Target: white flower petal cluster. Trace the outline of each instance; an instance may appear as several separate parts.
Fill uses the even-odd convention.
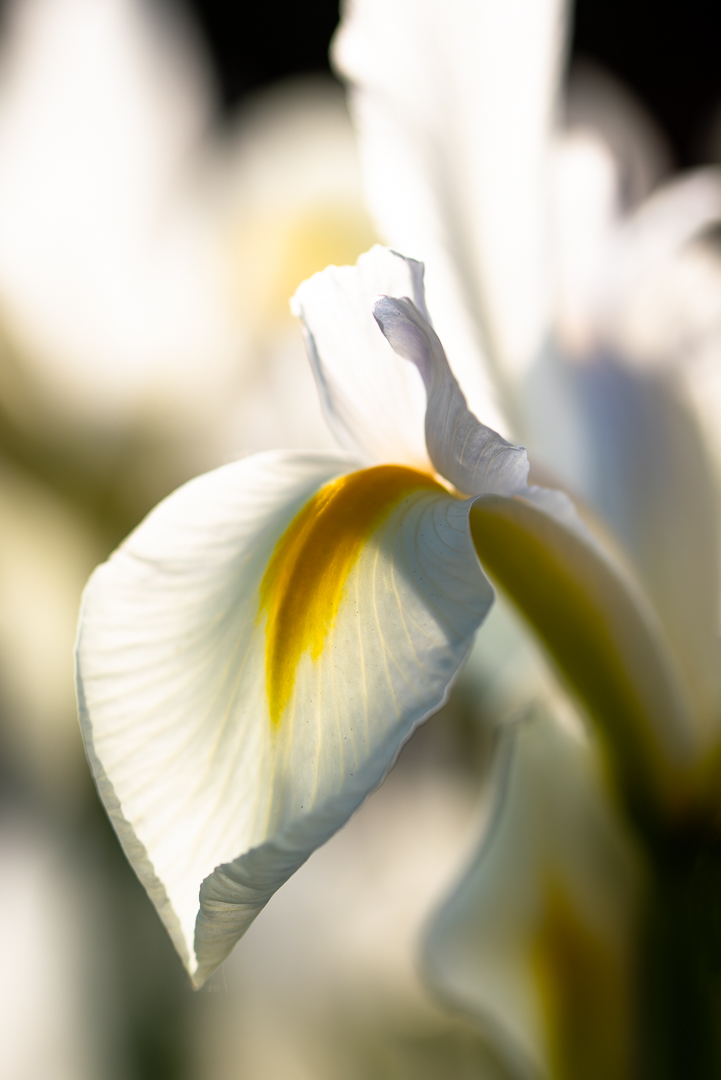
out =
[[[231,464],[190,482],[162,502],[92,577],[84,594],[77,647],[78,685],[82,728],[99,791],[127,853],[197,985],[211,975],[274,892],[350,815],[384,776],[413,728],[441,706],[495,595],[477,559],[505,547],[504,529],[556,557],[555,546],[598,586],[591,598],[603,621],[625,620],[640,636],[640,664],[622,671],[644,716],[663,698],[672,738],[676,720],[676,692],[642,598],[600,551],[564,495],[527,485],[528,456],[479,422],[469,410],[426,313],[420,264],[376,246],[353,267],[331,267],[302,284],[292,304],[303,319],[309,352],[325,411],[338,439],[355,452],[268,452]],[[549,579],[562,606],[567,583]]]
[[[442,704],[494,595],[479,565],[468,523],[473,497],[490,491],[507,499],[526,492],[527,457],[471,416],[424,311],[420,265],[377,247],[351,268],[330,268],[304,284],[293,301],[304,322],[321,397],[335,432],[356,454],[271,452],[251,457],[194,480],[164,501],[93,576],[84,594],[78,643],[78,681],[82,724],[99,790],[127,852],[197,984],[216,968],[272,894],[321,842],[339,827],[383,776],[414,727]],[[388,292],[417,299],[380,300],[373,318],[373,298]]]

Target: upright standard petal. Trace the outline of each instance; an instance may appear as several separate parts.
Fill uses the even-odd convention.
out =
[[[504,433],[504,396],[482,365],[483,356],[494,365],[499,381],[512,380],[530,361],[548,321],[545,211],[548,140],[553,116],[563,40],[564,6],[562,0],[459,0],[348,0],[334,51],[337,64],[351,84],[351,103],[360,137],[369,198],[382,236],[393,246],[427,263],[429,304],[454,371],[463,386],[473,412]]]
[[[639,332],[633,325],[634,308],[639,292],[674,260],[689,241],[717,225],[721,217],[721,168],[707,167],[692,172],[661,187],[620,227],[605,273],[606,288],[602,296],[603,332],[623,353],[632,357],[639,353],[634,338]]]
[[[412,296],[423,310],[423,265],[377,245],[359,258],[356,267],[329,267],[301,284],[291,302],[292,311],[303,320],[307,348],[327,421],[340,444],[368,464],[392,461],[427,470],[431,469],[424,438],[425,392],[417,372],[398,359],[379,332],[371,314],[377,295]]]
[[[478,565],[468,527],[468,503],[452,497],[428,475],[399,465],[360,470],[344,455],[274,453],[249,458],[192,481],[164,501],[92,577],[84,596],[78,644],[79,693],[83,730],[99,790],[128,855],[197,985],[220,964],[272,894],[347,818],[384,775],[411,729],[440,705],[494,596]]]
[[[631,1075],[634,991],[633,937],[642,879],[637,852],[615,813],[591,747],[543,715],[520,722],[507,736],[499,759],[495,805],[483,841],[468,871],[431,924],[425,958],[432,985],[455,1007],[476,1017],[515,1077],[563,1080],[624,1080]]]

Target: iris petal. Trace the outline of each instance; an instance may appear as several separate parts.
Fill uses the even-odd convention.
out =
[[[129,858],[155,904],[197,985],[212,973],[277,888],[323,842],[338,829],[385,774],[412,729],[441,705],[494,595],[479,566],[468,528],[469,503],[452,497],[429,476],[398,466],[356,473],[345,454],[261,454],[196,479],[165,500],[92,577],[84,596],[78,644],[79,693],[83,731],[99,790]]]

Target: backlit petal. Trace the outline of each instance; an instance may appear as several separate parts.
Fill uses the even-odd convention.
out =
[[[526,487],[529,465],[525,449],[510,444],[490,428],[480,423],[470,410],[447,361],[441,342],[428,321],[409,298],[396,299],[384,297],[375,305],[374,315],[384,334],[396,353],[415,364],[422,376],[427,396],[425,428],[428,451],[435,468],[459,490],[467,494],[510,494]]]
[[[369,464],[393,461],[430,471],[424,436],[425,390],[417,371],[394,354],[373,319],[372,307],[379,294],[412,297],[423,310],[423,265],[378,246],[360,257],[355,267],[329,267],[300,285],[292,301],[293,312],[303,320],[308,354],[314,371],[326,419],[340,444]]]
[[[699,352],[680,350],[681,370],[638,369],[612,354],[598,354],[579,364],[558,359],[536,372],[531,399],[535,399],[540,431],[549,465],[562,480],[580,490],[619,539],[664,626],[692,698],[696,734],[703,743],[718,733],[721,698],[719,624],[721,525],[718,497],[718,478],[711,453],[718,438],[718,395],[714,393],[719,356],[710,336],[708,356],[702,358],[703,344],[699,341]],[[576,430],[570,445],[553,447],[563,420],[558,408],[553,409],[551,389],[558,388],[565,399],[565,418],[572,417]],[[689,395],[698,410],[695,416],[689,406]],[[664,319],[663,304],[656,318]]]
[[[619,182],[619,209],[625,213],[634,209],[653,191],[671,170],[670,150],[662,130],[629,85],[618,79],[606,68],[597,65],[591,60],[580,60],[575,56],[565,80],[563,106],[566,130],[573,135],[584,131],[601,140],[612,154]]]
[[[601,299],[605,335],[626,355],[648,361],[666,358],[667,317],[664,312],[667,301],[663,298],[664,277],[686,244],[721,221],[721,168],[707,166],[668,183],[655,192],[621,227],[606,267],[605,286]],[[659,318],[659,306],[661,333],[654,332],[653,321]]]
[[[353,462],[343,455],[274,453],[249,458],[191,482],[162,503],[89,582],[84,598],[78,647],[79,691],[83,729],[99,789],[126,851],[198,985],[220,964],[275,890],[347,818],[383,776],[414,726],[440,705],[492,600],[492,591],[479,568],[468,530],[468,503],[451,497],[430,476],[396,465],[352,472]]]
[[[484,839],[473,863],[432,924],[426,949],[426,969],[436,990],[455,1007],[476,1017],[515,1077],[594,1078],[628,1078],[633,1017],[632,936],[641,875],[634,851],[610,803],[591,748],[548,718],[538,716],[523,722],[506,739],[497,768],[497,796]]]
[[[572,516],[565,520],[556,499],[548,506],[548,494],[541,489],[529,489],[531,498],[484,495],[474,501],[470,516],[471,529],[482,566],[506,592],[539,635],[566,679],[586,708],[612,753],[612,764],[630,799],[657,808],[668,799],[672,808],[683,800],[683,784],[678,778],[689,763],[692,749],[688,702],[657,617],[631,577],[607,557],[601,548]]]
[[[474,412],[505,435],[502,400],[482,364],[484,355],[502,381],[513,378],[531,359],[547,321],[547,272],[544,228],[548,139],[554,107],[564,20],[562,0],[450,0],[442,5],[432,0],[348,0],[335,50],[336,63],[352,85],[351,103],[360,137],[370,203],[385,241],[426,263],[429,307],[455,373]]]

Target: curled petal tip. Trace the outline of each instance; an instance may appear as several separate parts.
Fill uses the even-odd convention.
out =
[[[507,495],[526,489],[529,466],[525,449],[509,443],[494,431],[480,422],[469,409],[464,396],[451,369],[438,336],[413,300],[408,297],[397,298],[386,296],[375,302],[374,316],[384,335],[396,353],[415,364],[426,386],[427,402],[425,427],[428,450],[435,468],[460,491],[468,495],[495,494]]]

